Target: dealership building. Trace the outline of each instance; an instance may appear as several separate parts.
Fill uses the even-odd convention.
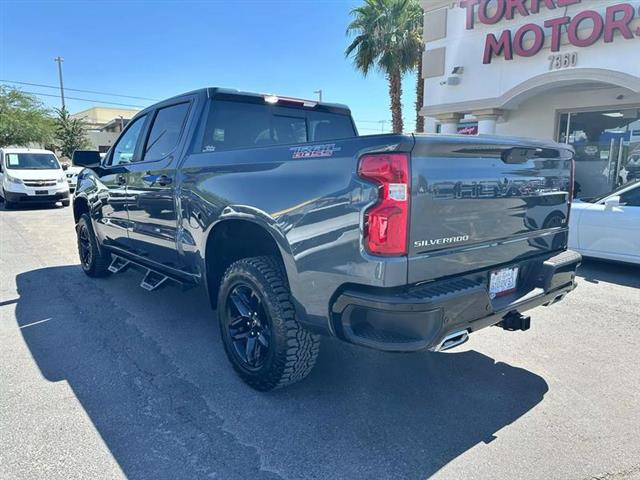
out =
[[[428,118],[427,128],[434,132],[508,135],[549,139],[573,145],[576,151],[576,179],[583,197],[598,195],[634,178],[640,178],[640,0],[423,0],[425,48],[422,73],[425,83],[425,103],[421,113]]]

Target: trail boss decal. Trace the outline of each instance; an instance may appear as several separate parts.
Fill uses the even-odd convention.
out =
[[[341,147],[337,147],[335,144],[325,144],[321,145],[317,145],[294,147],[290,149],[292,152],[292,159],[308,158],[312,158],[329,157],[333,156],[334,152],[337,152],[341,150]]]
[[[414,241],[414,247],[425,247],[439,245],[446,245],[455,243],[464,242],[469,240],[469,235],[462,235],[464,236],[459,236],[442,238],[436,239],[420,240]]]

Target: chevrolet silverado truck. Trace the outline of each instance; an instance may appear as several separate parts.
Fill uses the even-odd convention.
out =
[[[359,136],[347,106],[215,88],[206,88],[172,98],[139,112],[102,160],[96,152],[78,152],[73,163],[82,166],[73,205],[81,266],[89,277],[101,277],[133,267],[142,271],[141,287],[151,291],[169,283],[204,287],[217,314],[223,346],[234,369],[249,386],[264,391],[297,382],[312,371],[323,334],[361,346],[394,352],[445,351],[466,341],[470,333],[495,324],[509,331],[529,329],[530,319],[523,312],[559,301],[575,288],[575,272],[582,257],[566,248],[573,179],[573,152],[568,145],[502,137],[393,134]],[[505,195],[501,185],[529,185]]]

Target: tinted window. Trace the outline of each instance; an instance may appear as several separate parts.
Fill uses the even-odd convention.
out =
[[[342,114],[310,111],[302,108],[292,108],[268,105],[228,101],[215,101],[212,105],[205,129],[201,151],[216,151],[279,144],[291,144],[349,138],[356,136],[350,117]]]
[[[184,103],[159,109],[155,118],[145,148],[144,160],[155,160],[163,158],[171,152],[177,146],[189,109],[189,103]]]
[[[631,206],[640,207],[640,186],[637,187],[621,195],[621,203],[627,206]]]
[[[111,166],[130,163],[134,161],[135,150],[146,119],[146,115],[143,115],[135,120],[123,134],[119,139],[115,146],[111,162]]]

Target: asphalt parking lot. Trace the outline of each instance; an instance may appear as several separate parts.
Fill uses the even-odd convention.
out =
[[[640,479],[640,271],[635,267],[587,261],[580,270],[579,288],[560,304],[532,311],[532,330],[513,334],[493,327],[473,335],[467,344],[446,353],[385,354],[325,339],[316,369],[304,383],[263,395],[248,388],[233,373],[224,355],[214,317],[201,290],[182,291],[172,286],[150,294],[137,287],[142,276],[134,270],[99,281],[85,277],[78,266],[71,208],[32,208],[0,212],[0,478],[122,478],[176,479],[207,478],[236,479],[421,479],[431,476],[444,479]]]

